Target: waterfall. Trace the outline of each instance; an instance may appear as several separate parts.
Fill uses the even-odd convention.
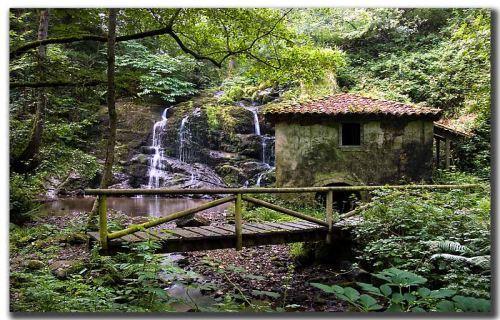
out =
[[[187,143],[189,143],[190,139],[190,134],[189,130],[186,125],[188,123],[189,115],[183,118],[179,129],[179,149],[178,153],[179,159],[180,160],[184,162],[188,162],[189,160],[189,155],[190,153],[188,148],[187,147]]]
[[[253,113],[254,130],[256,135],[261,136],[260,125],[258,117],[257,108],[253,107],[246,108]]]
[[[257,177],[255,186],[260,187],[261,183],[261,181],[263,177],[268,171],[264,171],[260,173]]]
[[[149,178],[148,181],[148,188],[159,188],[160,184],[160,179],[162,175],[164,169],[164,151],[162,147],[162,140],[163,136],[167,123],[167,113],[169,108],[165,108],[162,114],[162,119],[154,124],[153,128],[152,139],[152,145],[150,146],[154,151],[154,153],[150,160],[149,168],[148,173]]]
[[[261,159],[263,163],[268,164],[266,155],[267,153],[267,141],[269,138],[262,135],[261,134],[260,126],[257,109],[256,107],[244,107],[248,110],[251,111],[253,115],[254,129],[255,134],[260,137],[261,141],[262,157],[262,159]]]

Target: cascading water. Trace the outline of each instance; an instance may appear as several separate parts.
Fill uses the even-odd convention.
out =
[[[149,178],[148,181],[148,188],[159,188],[160,184],[160,179],[162,176],[164,169],[164,150],[162,147],[162,139],[164,134],[168,119],[167,118],[167,113],[169,108],[165,108],[162,114],[162,119],[154,124],[153,129],[153,134],[152,145],[150,146],[154,151],[154,153],[150,160],[150,163],[148,173]]]
[[[253,113],[253,117],[255,134],[259,136],[261,136],[260,125],[259,121],[258,116],[257,108],[253,107],[246,108]]]
[[[187,142],[189,142],[190,138],[190,133],[188,127],[185,125],[188,123],[189,115],[183,118],[179,129],[179,149],[178,153],[179,159],[180,160],[184,162],[188,162],[189,160],[189,151],[187,148]]]
[[[255,185],[259,187],[264,176],[268,173],[274,170],[273,163],[273,154],[272,152],[274,148],[273,144],[274,140],[274,137],[269,136],[261,134],[260,124],[258,116],[258,109],[255,105],[246,107],[242,102],[240,106],[244,107],[248,110],[252,112],[253,115],[254,129],[255,134],[260,137],[261,140],[262,158],[261,157],[262,162],[265,166],[265,170],[257,175],[256,179],[256,183]]]

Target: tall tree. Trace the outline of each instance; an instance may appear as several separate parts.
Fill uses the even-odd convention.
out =
[[[45,90],[42,88],[37,91],[37,99],[35,116],[33,123],[32,128],[28,142],[23,150],[14,162],[18,166],[18,170],[25,171],[35,166],[37,161],[41,143],[44,125],[45,110],[47,103],[47,96]],[[49,9],[42,9],[40,12],[39,24],[37,37],[40,42],[48,38],[49,14]],[[38,62],[38,76],[41,82],[45,81],[44,63],[46,59],[46,46],[42,44],[38,48],[37,56]]]
[[[106,157],[100,184],[100,188],[104,189],[108,188],[112,179],[112,171],[114,160],[114,152],[116,141],[117,117],[115,102],[115,58],[116,36],[116,23],[117,15],[119,10],[115,8],[111,8],[109,11],[107,53],[107,105],[109,121],[109,126],[107,143],[106,148]],[[97,205],[98,201],[96,200],[90,213],[88,220],[88,226],[90,226],[97,211]]]
[[[106,150],[106,157],[103,174],[100,185],[101,188],[107,188],[111,182],[112,176],[112,168],[114,161],[114,150],[116,142],[117,115],[115,107],[115,56],[116,34],[116,20],[118,9],[111,8],[113,9],[109,9],[108,41],[107,54],[107,104],[109,120],[109,133]]]

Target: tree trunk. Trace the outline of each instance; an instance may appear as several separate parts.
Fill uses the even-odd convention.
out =
[[[106,150],[106,158],[101,179],[100,186],[101,189],[107,189],[112,180],[112,169],[114,161],[114,152],[116,141],[117,115],[115,107],[115,55],[116,33],[116,18],[118,9],[113,8],[109,10],[108,40],[107,57],[107,104],[109,120],[109,131]],[[96,214],[98,201],[96,200],[90,213],[88,221],[88,227],[93,226],[93,219]]]
[[[35,116],[29,140],[26,146],[19,156],[15,159],[16,167],[20,169],[19,171],[27,171],[35,167],[39,160],[38,157],[42,138],[45,114],[45,110],[47,103],[47,97],[43,88],[39,88],[37,95],[37,100]],[[38,33],[38,40],[42,40],[47,39],[48,34],[49,14],[49,9],[43,9],[40,13],[40,19]],[[46,58],[46,45],[40,45],[37,52],[39,80],[41,82],[45,82],[44,62]]]

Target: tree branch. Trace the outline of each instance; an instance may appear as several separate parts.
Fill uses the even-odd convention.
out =
[[[36,82],[10,82],[10,88],[37,88],[48,87],[63,87],[96,86],[107,82],[100,80],[89,80],[87,81],[78,82],[68,81],[58,81]]]
[[[191,49],[185,45],[177,34],[173,29],[173,25],[182,9],[177,9],[170,19],[169,23],[166,27],[154,30],[128,35],[116,37],[116,42],[135,40],[153,36],[168,34],[174,39],[182,51],[192,56],[197,60],[205,60],[210,62],[219,68],[220,68],[225,60],[230,57],[249,52],[258,41],[272,33],[278,25],[293,9],[290,9],[283,14],[273,25],[268,31],[256,37],[247,47],[234,51],[228,51],[226,55],[219,61],[211,57],[203,55]],[[83,35],[85,36],[78,36],[62,38],[56,38],[41,40],[30,42],[22,46],[15,49],[10,52],[10,59],[14,59],[24,53],[41,45],[54,44],[61,44],[82,41],[90,41],[107,42],[108,40],[107,36]]]
[[[76,42],[81,41],[92,41],[105,42],[107,41],[107,37],[91,35],[85,35],[81,36],[76,36],[60,38],[51,38],[42,40],[38,40],[30,42],[15,49],[10,52],[10,60],[17,57],[31,49],[37,48],[42,45],[53,44],[60,44]]]
[[[205,60],[209,61],[219,68],[222,66],[222,61],[220,62],[210,57],[206,56],[204,56],[192,50],[186,46],[174,31],[170,30],[171,31],[167,33],[174,39],[181,49],[183,51],[188,54],[189,54],[198,60]]]

